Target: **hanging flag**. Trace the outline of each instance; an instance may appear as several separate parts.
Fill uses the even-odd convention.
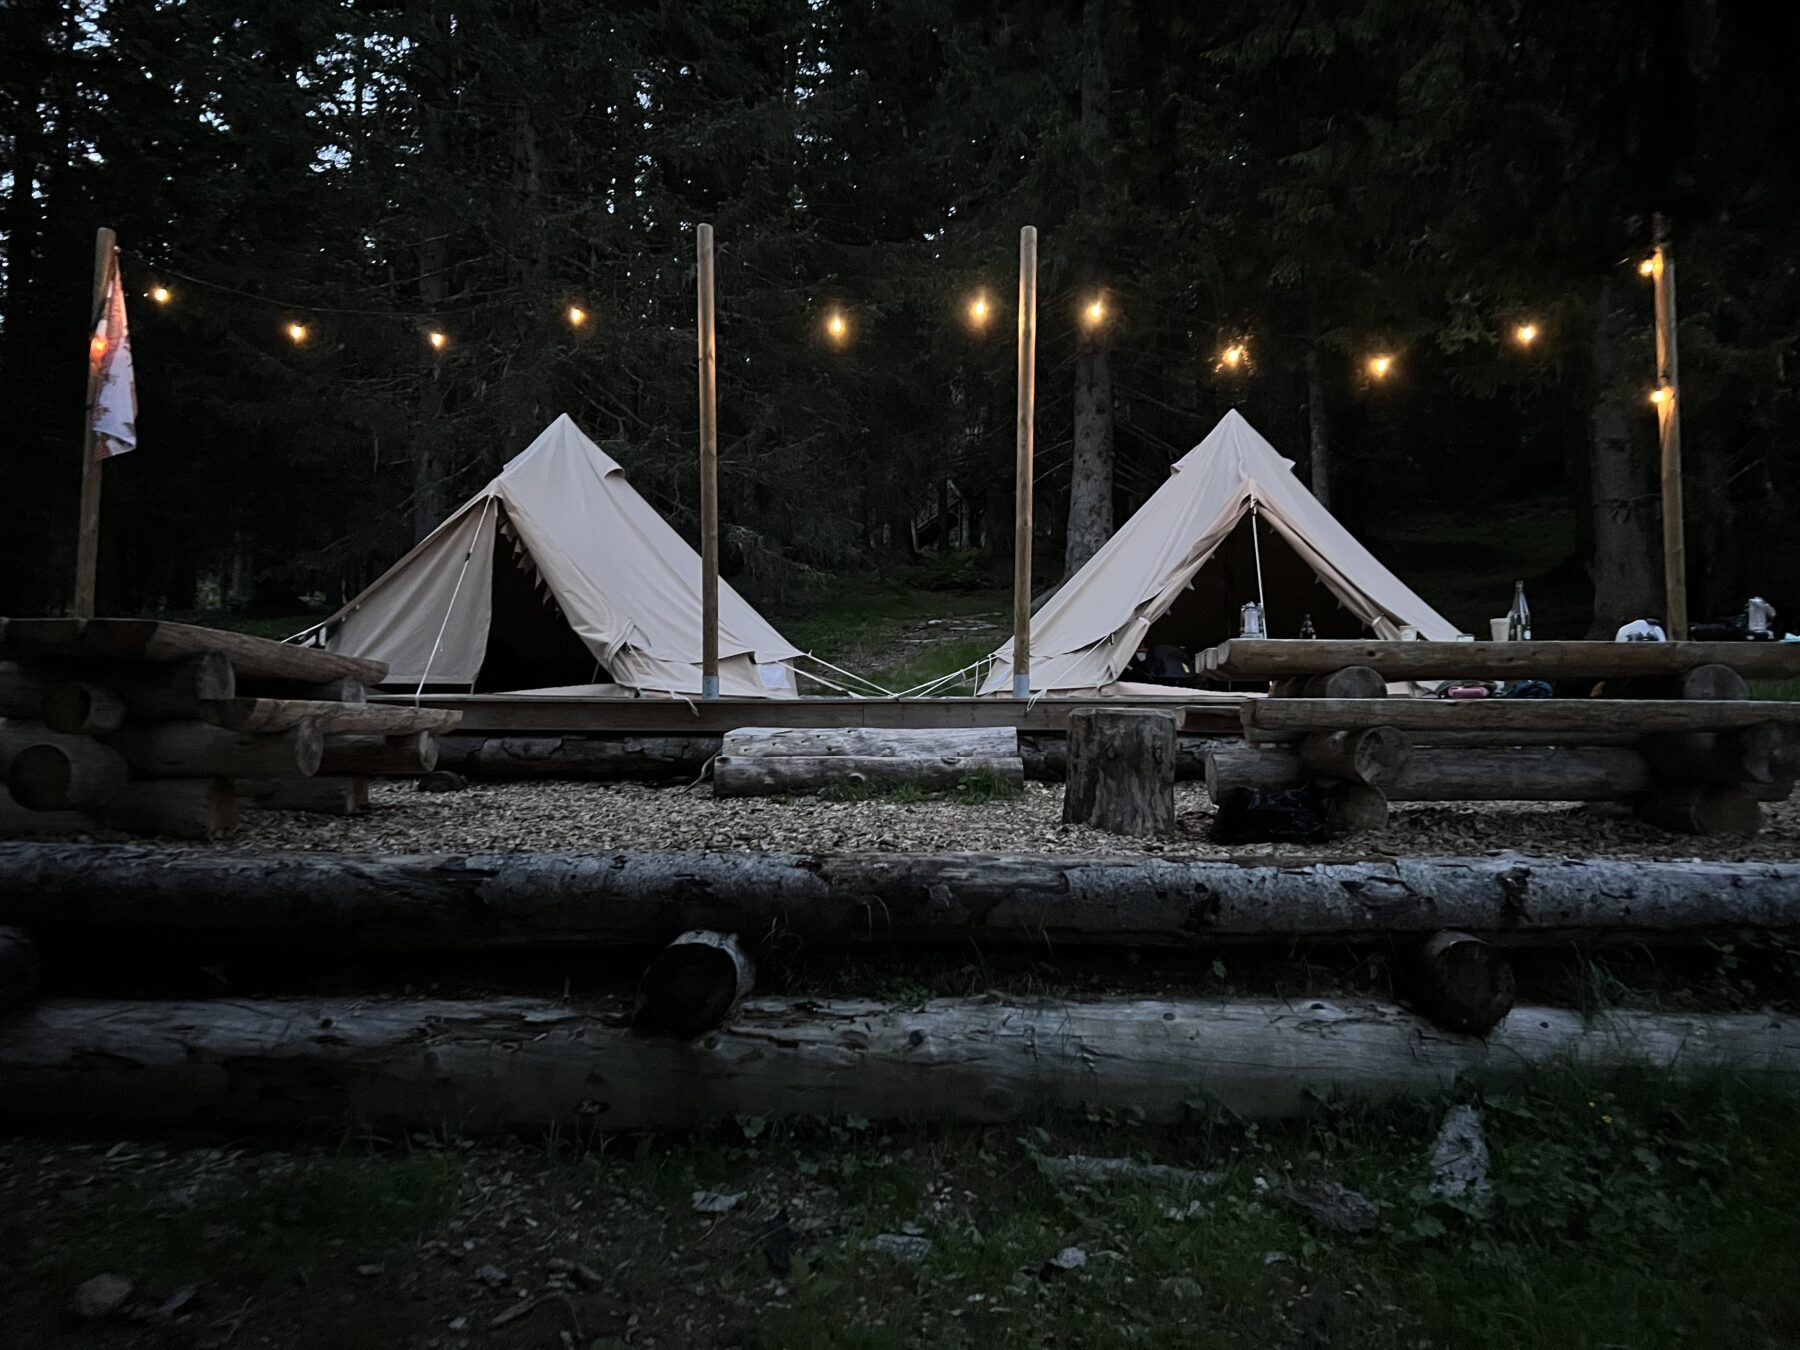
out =
[[[137,402],[121,275],[115,254],[90,347],[90,387],[94,394],[90,410],[96,458],[102,459],[134,450],[138,439],[135,427]]]

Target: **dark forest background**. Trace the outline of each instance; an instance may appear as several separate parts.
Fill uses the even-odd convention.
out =
[[[68,602],[94,228],[118,230],[131,297],[141,449],[107,465],[101,612],[183,611],[218,602],[286,615],[352,594],[515,454],[558,412],[569,411],[690,538],[696,509],[693,224],[717,226],[726,567],[752,596],[790,596],[823,574],[898,565],[919,548],[1010,554],[1016,233],[1041,228],[1040,582],[1090,552],[1166,475],[1167,465],[1237,405],[1353,528],[1403,553],[1402,572],[1430,600],[1436,571],[1499,539],[1517,554],[1517,572],[1595,631],[1662,607],[1649,287],[1638,275],[1652,211],[1669,215],[1678,259],[1691,585],[1696,616],[1735,612],[1751,591],[1800,607],[1800,19],[1793,8],[1722,0],[1274,0],[1268,4],[976,3],[974,0],[12,0],[0,5],[0,612],[56,611]],[[1498,614],[1516,573],[1511,555],[1490,560]],[[969,297],[985,288],[994,315],[978,330]],[[1088,298],[1104,294],[1107,319],[1080,322]],[[1391,352],[1393,373],[1371,379],[1366,361]]]

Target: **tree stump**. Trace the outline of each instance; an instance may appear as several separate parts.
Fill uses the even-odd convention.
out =
[[[1086,825],[1112,833],[1137,837],[1153,837],[1174,832],[1174,780],[1177,751],[1177,720],[1173,714],[1153,709],[1082,708],[1070,712],[1068,732],[1068,770],[1062,817],[1064,823]]]
[[[1466,932],[1447,931],[1435,934],[1419,949],[1413,974],[1413,997],[1421,1012],[1439,1025],[1463,1034],[1482,1035],[1501,1022],[1512,1009],[1516,995],[1516,981],[1512,969],[1500,950]]]

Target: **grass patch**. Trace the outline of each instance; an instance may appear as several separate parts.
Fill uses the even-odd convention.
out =
[[[816,795],[823,800],[838,802],[886,801],[901,804],[918,804],[927,802],[951,800],[970,805],[1016,800],[1023,795],[1021,787],[993,769],[977,768],[969,772],[953,790],[931,790],[915,782],[887,783],[855,782],[832,783],[821,788]]]
[[[1756,699],[1767,700],[1800,701],[1800,677],[1783,680],[1763,680],[1750,682],[1751,696]]]

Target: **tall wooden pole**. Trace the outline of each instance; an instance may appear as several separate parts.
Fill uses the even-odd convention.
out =
[[[703,223],[697,229],[698,349],[702,595],[702,697],[709,701],[719,697],[718,650],[718,514],[717,473],[715,287],[713,227]]]
[[[1035,358],[1037,319],[1037,232],[1034,226],[1024,226],[1020,238],[1017,375],[1015,536],[1014,540],[1013,698],[1027,700],[1030,694],[1035,389]]]
[[[1667,636],[1672,640],[1685,640],[1688,635],[1685,541],[1676,314],[1675,273],[1666,218],[1659,213],[1654,218],[1655,251],[1653,259],[1657,386],[1663,395],[1656,405],[1661,457],[1661,480],[1665,568]]]
[[[73,609],[75,617],[92,618],[95,612],[102,476],[102,464],[96,453],[94,426],[94,406],[98,393],[101,364],[90,348],[86,397],[84,405],[83,458],[79,512],[77,561]],[[116,259],[116,236],[112,229],[101,226],[96,235],[94,278],[89,327],[90,338],[99,321]]]

